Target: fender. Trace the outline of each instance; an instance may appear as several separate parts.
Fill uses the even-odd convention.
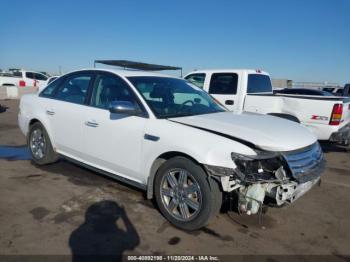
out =
[[[30,125],[35,122],[40,122],[42,124],[46,131],[48,135],[52,146],[55,152],[56,147],[55,142],[53,139],[52,135],[51,130],[48,126],[49,126],[46,120],[45,122],[41,117],[34,116],[36,117],[31,118],[28,122],[28,131],[26,135],[27,140],[28,140],[30,128]]]

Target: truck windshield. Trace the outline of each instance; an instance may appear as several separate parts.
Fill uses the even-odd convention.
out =
[[[135,77],[128,77],[128,79],[136,88],[141,94],[155,115],[159,118],[166,118],[197,115],[227,111],[209,95],[204,91],[196,86],[184,80],[167,77],[141,76],[137,76]]]
[[[256,74],[249,74],[248,77],[248,84],[247,93],[265,93],[267,92],[272,93],[272,87],[270,78],[268,75]]]

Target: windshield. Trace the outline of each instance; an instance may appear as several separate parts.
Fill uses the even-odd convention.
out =
[[[167,77],[141,76],[143,77],[128,77],[128,79],[137,89],[142,95],[151,109],[158,118],[165,118],[187,116],[220,112],[227,111],[212,98],[206,92],[185,80]]]

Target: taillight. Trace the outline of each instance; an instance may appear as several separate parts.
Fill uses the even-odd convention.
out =
[[[26,86],[26,82],[22,80],[20,80],[19,83],[19,87],[25,87]]]
[[[333,108],[329,125],[339,125],[341,122],[343,111],[343,105],[341,104],[335,104],[333,107]]]

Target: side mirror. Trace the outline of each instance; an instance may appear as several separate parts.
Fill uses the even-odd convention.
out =
[[[133,115],[137,115],[141,112],[139,108],[137,107],[132,103],[128,101],[114,101],[110,103],[109,110],[111,113],[122,114]]]

